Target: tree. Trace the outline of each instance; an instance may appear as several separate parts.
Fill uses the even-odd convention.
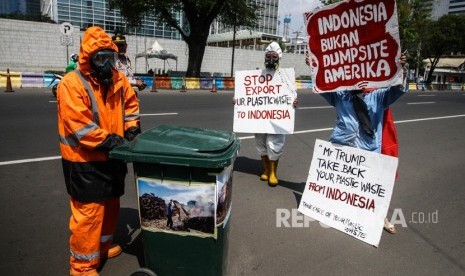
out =
[[[418,76],[420,68],[422,62],[422,58],[420,54],[422,45],[422,38],[420,34],[422,33],[431,12],[427,5],[428,1],[422,0],[397,0],[397,6],[399,29],[399,33],[402,51],[408,51],[408,63],[410,64],[410,68],[416,68],[415,77]]]
[[[422,56],[429,58],[431,66],[425,81],[429,84],[432,79],[432,75],[442,55],[460,52],[464,52],[465,48],[465,44],[463,36],[465,32],[465,15],[448,14],[441,17],[437,20],[428,20],[421,34],[422,40]]]
[[[130,26],[139,26],[144,15],[153,15],[158,21],[174,28],[178,31],[188,46],[188,65],[186,75],[188,77],[199,77],[207,40],[209,34],[210,26],[215,18],[223,18],[225,26],[254,26],[257,17],[254,11],[257,9],[255,2],[247,0],[135,0],[131,1],[123,0],[110,0],[110,8],[119,8],[123,17],[127,20]],[[175,18],[174,12],[182,11],[187,23],[185,26],[180,26],[179,21]],[[234,20],[227,20],[231,14],[235,15]]]
[[[229,26],[233,28],[233,37],[231,69],[231,77],[233,76],[234,60],[236,42],[235,38],[236,34],[236,29],[241,25],[255,27],[257,17],[256,12],[262,10],[252,2],[250,4],[245,1],[230,1],[225,3],[224,10],[221,14],[219,14],[218,18],[225,26]]]

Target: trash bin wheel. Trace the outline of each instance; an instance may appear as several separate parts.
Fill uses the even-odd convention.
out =
[[[158,275],[151,270],[147,268],[141,268],[131,274],[130,276],[156,276]]]

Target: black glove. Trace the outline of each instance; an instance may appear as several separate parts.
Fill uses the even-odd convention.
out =
[[[110,134],[109,134],[104,141],[95,148],[96,150],[101,151],[109,151],[116,147],[124,143],[124,138],[114,133]]]
[[[136,127],[134,126],[132,127],[131,127],[127,130],[126,130],[124,134],[124,138],[129,141],[132,141],[135,137],[141,133],[141,131],[140,127]]]

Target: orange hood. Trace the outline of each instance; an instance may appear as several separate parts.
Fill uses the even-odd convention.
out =
[[[79,68],[84,75],[90,74],[91,69],[90,62],[92,55],[96,52],[103,49],[109,49],[118,52],[118,48],[113,42],[111,38],[102,28],[98,27],[91,27],[86,30],[83,38],[80,49],[79,58]]]

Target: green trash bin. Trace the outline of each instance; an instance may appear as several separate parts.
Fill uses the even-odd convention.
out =
[[[220,275],[225,274],[227,266],[228,234],[231,209],[232,174],[234,161],[240,146],[240,140],[231,132],[165,125],[145,131],[132,141],[116,148],[110,152],[110,157],[133,163],[139,206],[139,213],[146,268],[155,272],[158,276],[169,275]]]

